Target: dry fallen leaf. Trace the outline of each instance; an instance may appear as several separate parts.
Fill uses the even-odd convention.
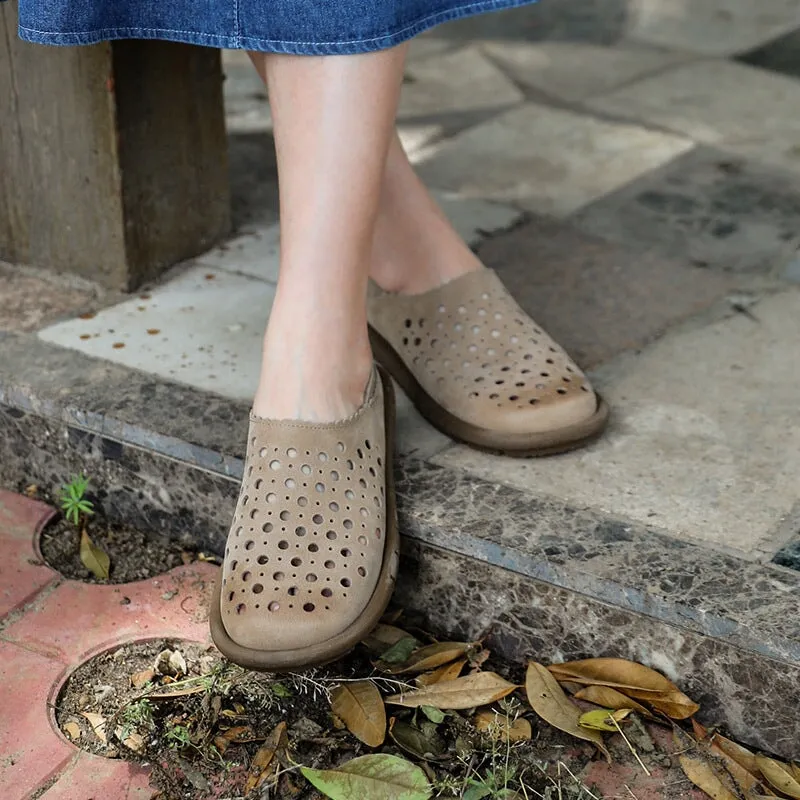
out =
[[[407,632],[395,626],[389,624],[379,623],[373,630],[362,642],[367,648],[371,652],[375,655],[380,655],[399,641],[410,636]]]
[[[89,723],[93,731],[99,740],[105,744],[107,743],[107,739],[105,730],[106,720],[102,715],[94,712],[83,712],[82,715]]]
[[[736,785],[747,798],[751,797],[758,792],[763,794],[764,788],[763,783],[756,773],[751,772],[743,766],[714,742],[714,736],[707,742],[701,742],[701,747],[706,745],[712,755],[726,770],[733,779]]]
[[[467,662],[467,659],[463,658],[442,666],[433,671],[417,676],[416,681],[417,685],[421,687],[428,686],[445,681],[453,680],[459,677],[463,668]]]
[[[95,577],[101,580],[106,580],[109,578],[110,562],[109,556],[100,548],[93,543],[85,529],[81,533],[79,553],[81,561],[86,568],[90,570]]]
[[[278,763],[276,756],[276,751],[288,748],[287,725],[283,721],[276,726],[256,753],[250,766],[244,794],[248,794],[265,783],[277,771]]]
[[[394,674],[425,672],[451,662],[463,656],[473,645],[469,643],[459,642],[443,642],[425,646],[414,651],[405,662],[394,667],[389,671]]]
[[[492,738],[506,740],[512,742],[530,740],[532,736],[532,728],[529,721],[521,717],[512,721],[505,715],[490,710],[478,711],[473,719],[476,729],[489,734]]]
[[[793,763],[789,766],[791,766],[793,774],[796,780],[800,781],[800,763]]]
[[[667,678],[654,670],[636,662],[615,658],[596,658],[549,666],[549,670],[557,679],[587,684],[603,685],[618,689],[625,695],[644,701],[657,710],[674,719],[685,719],[691,717],[700,707],[684,694]]]
[[[252,728],[248,725],[242,726],[235,726],[214,737],[214,744],[221,754],[224,754],[230,744],[256,741],[263,737],[256,737]]]
[[[715,770],[706,759],[699,755],[692,755],[684,753],[679,756],[680,763],[684,772],[691,782],[714,800],[739,800],[732,788],[726,785],[725,777]]]
[[[605,708],[620,709],[633,709],[645,717],[652,718],[652,713],[644,706],[632,698],[628,697],[612,687],[595,685],[583,686],[577,685],[581,687],[574,693],[574,697]]]
[[[130,732],[123,738],[125,731],[122,726],[118,726],[115,731],[115,734],[118,740],[131,750],[135,752],[140,752],[144,746],[144,739],[138,732]]]
[[[444,681],[408,693],[394,695],[386,698],[386,703],[410,707],[426,705],[441,709],[466,709],[488,704],[500,699],[518,688],[493,672],[482,672],[448,681]]]
[[[553,676],[544,666],[535,662],[529,662],[526,677],[526,692],[529,703],[537,715],[553,726],[578,738],[594,743],[610,762],[610,755],[605,747],[600,733],[583,728],[579,725],[580,709],[570,701]]]
[[[617,710],[600,708],[583,713],[579,719],[579,726],[593,730],[611,732],[618,732],[618,723],[622,721],[631,713],[631,709],[621,709]]]
[[[24,489],[24,493],[26,497],[31,498],[35,498],[38,492],[38,486],[35,484],[30,484]]]
[[[447,748],[444,742],[437,732],[435,723],[423,721],[419,727],[392,717],[389,727],[389,734],[392,740],[402,749],[418,758],[425,760],[435,760],[441,757]]]
[[[768,757],[761,755],[756,756],[759,769],[770,785],[787,796],[796,800],[800,800],[800,781],[796,778],[792,769],[789,765]]]
[[[386,718],[385,707],[380,693],[372,681],[360,681],[340,685],[331,691],[331,707],[334,714],[342,720],[353,735],[370,747],[378,747],[384,742],[386,731]]]
[[[81,735],[81,731],[80,727],[76,722],[72,721],[73,722],[68,722],[63,725],[63,730],[72,741],[76,741],[80,739]]]
[[[133,688],[140,689],[153,680],[155,676],[155,670],[151,668],[146,669],[135,673],[130,676],[130,681]]]

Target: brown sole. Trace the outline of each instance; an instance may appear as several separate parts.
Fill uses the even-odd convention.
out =
[[[579,423],[551,431],[527,434],[507,434],[475,426],[454,416],[433,400],[417,381],[413,374],[393,348],[371,325],[368,331],[375,360],[388,371],[401,387],[424,418],[440,431],[455,440],[482,451],[515,457],[537,457],[560,454],[585,446],[598,438],[607,426],[610,410],[606,402],[597,394],[597,408],[592,416]]]
[[[394,592],[399,560],[399,537],[393,467],[396,407],[392,382],[387,373],[379,367],[384,394],[384,408],[386,439],[385,475],[386,487],[386,535],[381,572],[374,592],[363,612],[348,628],[333,638],[307,647],[281,651],[258,650],[241,646],[229,636],[223,623],[220,608],[222,576],[221,571],[214,590],[210,614],[211,635],[215,645],[227,659],[248,669],[269,672],[286,672],[329,663],[343,656],[368,635],[379,622]]]

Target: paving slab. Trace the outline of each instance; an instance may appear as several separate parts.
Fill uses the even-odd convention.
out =
[[[606,46],[586,42],[552,41],[509,42],[505,41],[480,41],[480,48],[511,77],[523,87],[563,101],[573,102],[615,89],[621,85],[656,72],[668,66],[687,59],[685,54],[627,42]]]
[[[523,94],[510,79],[475,47],[466,47],[455,51],[429,57],[423,60],[410,62],[407,68],[398,111],[398,120],[401,125],[410,121],[433,123],[438,134],[449,134],[483,121],[489,117],[516,105],[524,100]]]
[[[717,60],[700,60],[668,69],[654,76],[640,80],[604,95],[586,100],[584,105],[603,114],[640,121],[691,137],[699,142],[716,145],[729,151],[794,170],[800,169],[800,118],[785,111],[800,105],[800,82],[784,76],[729,61]]]
[[[64,673],[64,664],[8,642],[0,641],[0,784],[3,788],[4,796],[14,800],[22,800],[41,785],[55,777],[75,755],[76,749],[54,731],[49,720],[45,699],[49,696],[51,687]]]
[[[76,666],[96,653],[125,642],[153,638],[180,638],[201,642],[209,640],[208,623],[208,604],[218,568],[206,563],[198,563],[175,569],[161,576],[144,581],[120,585],[98,585],[66,581],[44,598],[33,614],[26,614],[6,627],[0,635],[1,639],[67,665]]]
[[[795,255],[800,234],[800,175],[739,157],[704,145],[695,149],[581,210],[574,219],[579,227],[604,238],[638,247],[646,253],[654,253],[702,268],[782,275],[787,261]]]
[[[692,142],[679,136],[647,130],[639,126],[601,121],[585,115],[532,103],[527,104],[471,129],[432,149],[416,167],[429,185],[465,196],[510,202],[532,211],[559,216],[569,214],[639,176],[663,164],[692,147]]]
[[[43,329],[39,334],[43,340],[167,378],[242,399],[251,399],[257,383],[263,335],[274,295],[274,285],[199,265],[148,292],[85,318],[74,319]]]
[[[792,289],[763,301],[752,309],[754,319],[741,313],[707,327],[669,335],[636,356],[619,358],[596,377],[614,412],[608,434],[589,449],[552,459],[526,462],[483,455],[463,447],[452,448],[435,457],[434,462],[487,478],[661,528],[670,534],[755,558],[775,551],[775,538],[784,536],[780,526],[798,501],[797,475],[800,470],[800,420],[796,410],[800,390],[800,292]]]
[[[800,2],[796,0],[706,0],[702,2],[688,2],[684,0],[637,0],[631,6],[632,11],[626,34],[631,38],[666,47],[709,55],[731,55],[754,47],[800,25]]]
[[[742,63],[783,74],[795,78],[800,78],[800,30],[794,30],[751,51],[742,54],[736,59]]]
[[[150,786],[149,771],[137,764],[118,759],[109,759],[79,751],[77,755],[54,784],[40,796],[46,800],[150,800],[155,792]]]
[[[38,533],[54,515],[54,510],[43,503],[33,501],[11,492],[0,489],[0,530],[4,534],[0,539],[0,626],[3,617],[26,604],[58,577],[53,571],[42,563],[33,546],[32,532]]]
[[[625,350],[639,349],[688,316],[699,313],[730,292],[737,284],[732,276],[695,268],[652,251],[643,251],[613,243],[581,231],[573,223],[535,218],[507,233],[493,237],[480,247],[478,253],[485,263],[496,270],[519,303],[535,319],[586,368],[593,368]]]
[[[72,315],[90,310],[96,305],[100,290],[88,286],[78,287],[76,281],[55,276],[39,274],[31,270],[0,261],[0,329],[14,331],[30,331]]]

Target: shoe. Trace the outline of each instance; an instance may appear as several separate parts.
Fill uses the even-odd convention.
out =
[[[450,437],[478,448],[514,456],[550,455],[580,447],[600,436],[608,421],[609,409],[571,358],[520,308],[494,271],[485,268],[467,274],[417,296],[387,293],[371,285],[369,304],[370,339],[376,360],[387,369],[427,420]]]
[[[349,418],[332,424],[251,418],[243,481],[211,610],[211,633],[216,646],[228,659],[247,668],[266,671],[289,671],[337,660],[374,629],[389,602],[397,575],[399,545],[392,466],[395,407],[391,379],[376,366],[369,380],[363,405]]]

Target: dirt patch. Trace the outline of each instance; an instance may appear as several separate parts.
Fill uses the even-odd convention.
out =
[[[57,518],[45,528],[40,539],[40,548],[44,562],[67,578],[92,583],[125,583],[149,578],[163,574],[177,566],[195,561],[198,554],[183,548],[176,543],[167,539],[160,539],[128,526],[108,523],[102,516],[94,516],[87,530],[94,544],[110,556],[110,574],[108,580],[99,580],[83,564],[80,557],[80,535],[73,525],[62,518]]]
[[[397,755],[420,765],[440,797],[462,797],[476,781],[494,785],[498,791],[481,796],[516,799],[523,783],[529,797],[558,797],[587,800],[592,797],[579,781],[559,779],[562,794],[545,794],[553,782],[546,769],[568,755],[574,772],[592,759],[594,751],[538,721],[515,696],[494,706],[501,717],[518,716],[531,723],[532,739],[508,745],[476,729],[472,712],[447,712],[436,725],[419,710],[391,707],[394,725],[422,731],[435,744],[436,754],[426,753],[410,738],[402,748],[388,735],[382,747],[370,748],[360,742],[332,716],[329,691],[339,682],[368,677],[386,695],[399,690],[404,682],[376,672],[365,645],[335,664],[301,674],[278,676],[249,672],[227,662],[214,648],[171,641],[155,641],[121,647],[95,657],[73,673],[58,700],[56,717],[61,729],[79,746],[96,754],[146,762],[154,766],[154,783],[160,788],[162,800],[177,800],[219,797],[270,797],[307,799],[323,797],[301,776],[298,765],[327,770],[364,754],[377,752]],[[249,795],[245,792],[248,773],[260,747],[281,722],[287,725],[288,749],[276,774]],[[495,670],[516,683],[522,679],[520,667],[488,661],[480,668]]]

